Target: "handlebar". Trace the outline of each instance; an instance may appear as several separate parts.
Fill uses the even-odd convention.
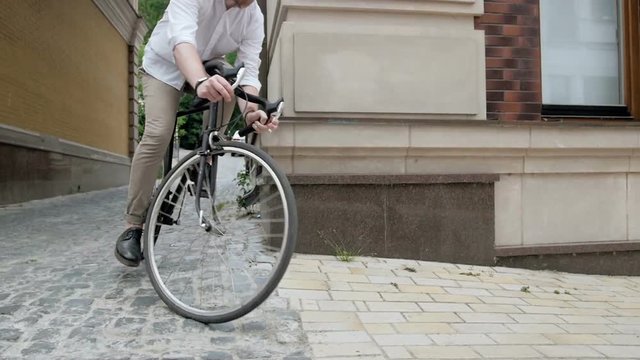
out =
[[[270,102],[266,99],[245,92],[239,85],[244,77],[246,70],[242,62],[234,68],[227,66],[225,62],[218,60],[212,61],[208,61],[203,64],[207,73],[211,76],[218,75],[224,78],[230,83],[236,97],[240,98],[258,105],[264,110],[267,115],[268,119],[275,118],[281,117],[284,106],[284,100],[281,98],[274,102]],[[178,113],[178,117],[207,110],[210,102],[206,99],[198,98],[196,93],[196,98],[192,104],[191,109]],[[250,124],[239,131],[239,135],[243,137],[255,131],[255,130]]]

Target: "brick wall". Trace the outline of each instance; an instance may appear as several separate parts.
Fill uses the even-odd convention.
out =
[[[489,120],[513,121],[518,120],[540,120],[542,96],[541,89],[541,64],[540,41],[539,0],[485,0],[485,15],[476,18],[476,29],[485,30],[486,46],[487,108],[487,116]]]

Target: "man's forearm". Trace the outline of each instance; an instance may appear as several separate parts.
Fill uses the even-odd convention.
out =
[[[208,76],[205,70],[201,60],[194,45],[189,43],[183,43],[176,45],[173,52],[177,66],[184,76],[189,84],[194,87],[197,81],[202,78]]]

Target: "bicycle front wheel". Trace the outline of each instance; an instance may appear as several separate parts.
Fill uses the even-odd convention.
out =
[[[284,174],[266,153],[250,145],[234,142],[222,142],[207,156],[193,152],[180,161],[164,179],[151,204],[145,225],[144,240],[145,266],[155,290],[170,309],[183,316],[206,323],[231,321],[245,315],[266,300],[284,275],[294,249],[297,232],[297,215],[293,192]],[[201,192],[196,193],[198,173],[203,165],[205,174]],[[196,197],[200,197],[200,212],[196,211]]]

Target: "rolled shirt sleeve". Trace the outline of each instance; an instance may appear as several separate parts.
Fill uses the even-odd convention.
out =
[[[261,62],[260,55],[264,38],[264,19],[259,7],[254,6],[251,20],[248,25],[244,37],[239,46],[237,53],[236,65],[240,62],[244,62],[246,70],[245,76],[239,85],[250,85],[260,90],[261,86],[259,79],[259,70]]]
[[[168,29],[167,27],[169,44],[172,52],[179,43],[188,43],[193,44],[197,49],[196,34],[198,26],[199,0],[171,0],[167,8]]]

